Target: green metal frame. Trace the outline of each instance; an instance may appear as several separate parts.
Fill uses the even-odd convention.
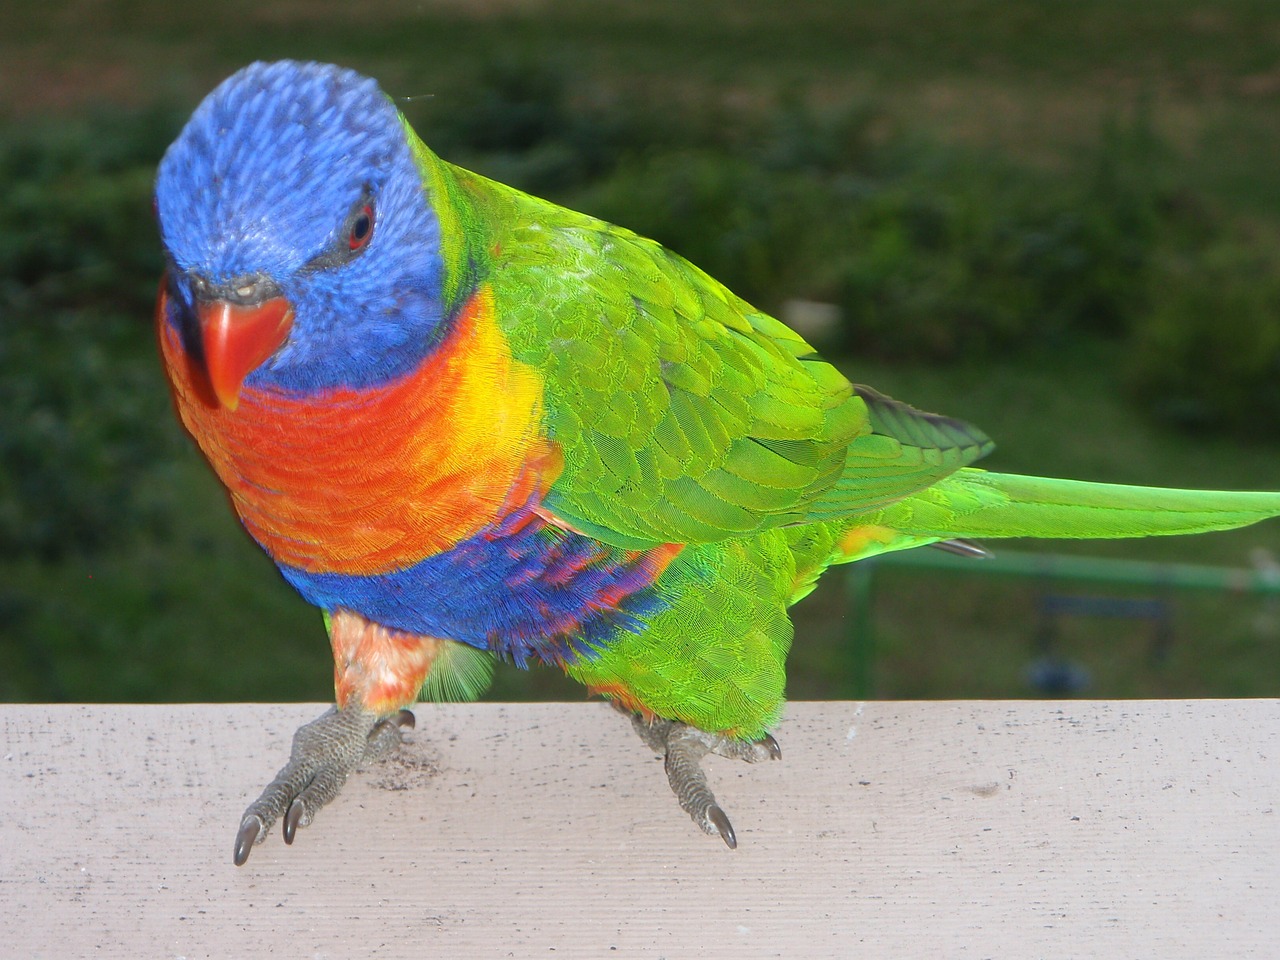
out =
[[[889,554],[850,565],[846,588],[851,612],[850,660],[855,696],[866,699],[873,695],[875,648],[873,608],[875,572],[880,566],[969,575],[1023,577],[1044,580],[1065,580],[1166,589],[1198,589],[1273,596],[1280,596],[1280,568],[1237,568],[1189,564],[1152,562],[1061,554],[1003,551],[984,559],[963,558],[938,550],[921,548]]]

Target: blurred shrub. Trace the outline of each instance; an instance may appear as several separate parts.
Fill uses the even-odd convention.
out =
[[[585,197],[584,207],[596,216],[623,225],[680,253],[744,298],[762,304],[771,304],[800,281],[794,274],[807,263],[804,250],[816,254],[814,236],[822,234],[824,202],[829,198],[819,183],[791,174],[769,171],[745,159],[710,150],[668,151],[625,162]]]
[[[446,160],[477,170],[496,180],[535,194],[563,199],[573,197],[608,174],[625,160],[663,150],[708,147],[723,151],[732,124],[718,111],[687,104],[678,109],[656,103],[633,89],[604,93],[582,90],[569,69],[545,57],[511,52],[483,63],[473,77],[462,78],[457,89],[426,100],[406,105],[411,120],[428,145]]]
[[[32,128],[15,124],[0,126],[0,185],[6,200],[0,207],[0,290],[6,298],[25,300],[32,308],[96,305],[113,302],[126,314],[148,306],[154,294],[160,259],[151,210],[150,192],[156,164],[181,121],[170,111],[151,111],[139,113],[103,112],[89,120]]]
[[[1083,158],[1078,167],[1050,174],[936,145],[918,144],[900,155],[900,167],[856,201],[848,242],[849,258],[839,299],[846,315],[850,346],[882,355],[934,360],[1054,342],[1067,335],[1094,334],[1122,338],[1145,306],[1156,249],[1195,230],[1194,205],[1173,203],[1174,190],[1165,185],[1163,150],[1140,115],[1130,125],[1109,124],[1093,156]]]
[[[1162,270],[1153,291],[1151,308],[1141,315],[1125,358],[1130,384],[1147,407],[1170,422],[1192,429],[1226,428],[1243,435],[1280,437],[1280,265],[1274,251],[1227,240],[1173,259]]]
[[[862,353],[882,356],[938,360],[965,354],[979,354],[1029,338],[1037,304],[1035,285],[1025,271],[1019,269],[1020,237],[988,198],[903,184],[874,189],[858,202],[843,244],[844,267],[838,298],[845,319],[847,346]]]
[[[574,199],[581,209],[652,238],[680,253],[749,301],[774,311],[790,295],[827,299],[835,289],[850,241],[852,204],[884,160],[881,140],[886,134],[885,117],[862,104],[828,114],[816,113],[788,98],[763,121],[733,123],[713,109],[688,109],[677,136],[670,131],[619,153],[614,167]]]
[[[164,389],[153,361],[152,302],[161,263],[151,219],[150,192],[154,166],[174,127],[173,118],[151,114],[101,115],[93,121],[32,130],[9,126],[0,136],[0,259],[0,465],[0,550],[33,552],[48,558],[100,545],[154,516],[155,495],[140,479],[173,435]]]

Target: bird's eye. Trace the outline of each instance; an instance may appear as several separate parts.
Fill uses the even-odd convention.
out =
[[[353,253],[362,249],[368,242],[372,235],[374,223],[374,210],[371,203],[365,203],[354,214],[350,221],[347,238],[348,250]]]
[[[376,224],[375,199],[367,192],[355,204],[323,250],[306,263],[304,269],[311,271],[325,270],[340,267],[362,254],[372,238]]]
[[[353,252],[359,250],[365,246],[372,235],[374,220],[374,213],[372,204],[365,202],[355,214],[351,221],[347,240],[349,250]]]

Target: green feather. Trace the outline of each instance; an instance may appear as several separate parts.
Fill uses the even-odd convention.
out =
[[[865,523],[881,524],[904,532],[941,538],[968,537],[1114,538],[1197,533],[1236,528],[1280,515],[1280,493],[1207,491],[1119,485],[991,473],[971,468],[959,472],[929,488],[864,518]]]
[[[704,729],[758,738],[780,715],[792,631],[785,607],[808,593],[827,566],[961,537],[1119,537],[1226,529],[1280,514],[1280,494],[1223,493],[1112,486],[988,473],[967,466],[992,449],[986,434],[961,421],[919,411],[845,379],[793,331],[747,304],[689,262],[630,231],[548,203],[443,162],[409,133],[427,195],[440,218],[447,302],[454,305],[478,281],[494,291],[499,322],[515,358],[543,380],[543,429],[563,455],[563,466],[543,504],[577,532],[637,552],[670,543],[684,545],[654,585],[663,603],[638,631],[623,631],[587,657],[565,664],[570,675],[607,694]],[[428,682],[427,695],[473,697],[488,683],[489,657],[451,643]]]
[[[729,731],[744,737],[759,737],[779,718],[785,684],[785,661],[792,638],[792,628],[779,595],[779,586],[795,578],[795,561],[782,530],[774,530],[749,538],[719,541],[687,548],[673,560],[656,588],[668,606],[650,619],[646,631],[622,634],[596,655],[566,666],[569,675],[592,687],[608,691],[622,684],[633,698],[658,715],[687,722],[705,729]]]
[[[490,686],[494,669],[494,659],[491,653],[463,643],[443,641],[419,694],[421,700],[436,702],[468,702],[478,699]]]

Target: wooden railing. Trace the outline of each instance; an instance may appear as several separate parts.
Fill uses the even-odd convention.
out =
[[[753,766],[711,757],[707,772],[738,833],[737,852],[698,832],[672,800],[662,770],[623,719],[601,704],[420,705],[417,728],[399,756],[354,777],[338,800],[287,848],[275,832],[241,869],[230,862],[238,814],[285,758],[293,728],[322,711],[322,705],[0,705],[0,957],[334,957],[905,957],[1269,957],[1280,946],[1280,701],[796,703],[776,732],[784,759]]]

